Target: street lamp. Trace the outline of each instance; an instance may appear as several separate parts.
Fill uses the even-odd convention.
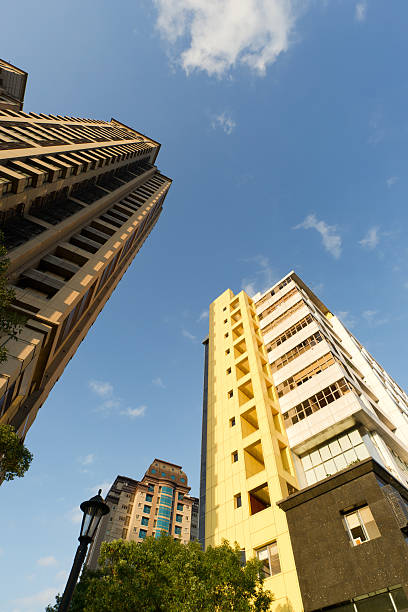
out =
[[[77,549],[73,564],[59,607],[59,612],[68,612],[75,587],[84,561],[86,556],[88,546],[93,540],[102,517],[110,512],[110,509],[101,496],[102,489],[99,489],[98,494],[87,501],[80,504],[80,508],[84,514],[82,520],[79,538],[80,543]]]

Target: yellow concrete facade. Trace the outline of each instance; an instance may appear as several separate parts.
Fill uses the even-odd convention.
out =
[[[223,539],[238,543],[248,559],[256,555],[258,550],[276,541],[281,571],[265,579],[265,587],[273,591],[275,599],[271,609],[276,612],[301,612],[303,608],[285,513],[275,503],[298,488],[292,460],[257,316],[251,298],[243,291],[236,295],[228,289],[211,304],[209,321],[207,397],[205,410],[207,421],[203,439],[205,459],[205,546],[220,544]]]

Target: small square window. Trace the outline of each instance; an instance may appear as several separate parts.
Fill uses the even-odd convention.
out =
[[[369,540],[380,537],[380,533],[370,509],[368,506],[364,506],[353,512],[346,514],[344,518],[349,536],[353,546],[357,546]]]
[[[258,559],[263,562],[262,570],[265,578],[281,573],[281,568],[278,549],[277,542],[273,542],[267,546],[260,549],[256,551]]]
[[[236,423],[235,418],[236,417],[232,417],[229,422],[230,422],[230,427],[231,427],[235,426]]]
[[[224,321],[224,324],[227,324],[228,320],[226,318]]]
[[[181,527],[177,527],[176,525],[175,530],[175,534],[177,535],[181,535]]]
[[[177,510],[179,511],[183,511],[183,504],[179,503],[177,503]]]
[[[230,349],[227,349],[225,352],[226,355],[230,354]]]
[[[139,532],[139,538],[145,539],[147,535],[147,530],[140,529]]]
[[[146,494],[146,502],[152,502],[153,496],[150,494]]]
[[[241,494],[239,493],[234,496],[234,506],[235,508],[239,508],[243,505],[242,504]]]
[[[227,307],[225,307],[224,306],[223,311],[226,311],[227,309]]]
[[[176,514],[176,522],[182,522],[182,515]]]
[[[230,369],[232,368],[228,368],[226,372],[228,376],[229,375],[230,375],[232,370]]]
[[[141,521],[141,525],[145,526],[149,526],[148,525],[149,520],[148,517],[142,517]]]
[[[230,390],[228,393],[228,397],[229,399],[233,397],[233,390]]]
[[[144,505],[143,512],[147,514],[150,514],[151,510],[151,507],[147,505]]]
[[[233,463],[238,462],[238,451],[234,451],[232,454],[232,461]]]
[[[229,337],[229,333],[227,332],[224,336],[224,338],[228,338]]]
[[[148,491],[150,492],[154,492],[154,486],[153,484],[149,484],[148,487]]]
[[[178,492],[178,500],[182,500],[184,498],[184,494],[180,492]]]

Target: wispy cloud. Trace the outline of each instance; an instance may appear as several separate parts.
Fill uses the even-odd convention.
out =
[[[215,129],[219,127],[229,136],[234,130],[236,126],[236,122],[229,116],[224,112],[214,117],[214,118],[211,124],[212,128]]]
[[[37,563],[39,566],[46,567],[57,565],[57,561],[54,556],[46,556],[48,557],[43,557],[37,560]]]
[[[110,396],[113,392],[113,386],[110,382],[106,381],[89,380],[89,388],[96,394],[101,397],[106,397]]]
[[[335,312],[335,314],[338,318],[342,322],[344,326],[351,329],[352,328],[356,325],[356,319],[351,314],[349,311],[339,311]]]
[[[103,398],[103,402],[97,408],[98,411],[107,415],[113,412],[118,412],[122,415],[130,416],[132,417],[141,416],[145,413],[146,405],[138,408],[124,407],[124,400],[115,394],[114,386],[110,382],[104,381],[96,381],[92,380],[88,383],[90,388],[98,397]]]
[[[139,417],[144,416],[147,408],[145,405],[135,408],[131,408],[129,407],[124,410],[121,411],[121,414],[129,417],[133,419]]]
[[[242,279],[241,284],[242,289],[251,297],[258,293],[262,293],[276,283],[279,278],[273,269],[267,257],[261,254],[242,260],[246,263],[252,264],[253,270],[249,276]]]
[[[337,227],[328,225],[324,220],[318,220],[314,214],[311,214],[306,217],[304,221],[294,227],[293,230],[304,229],[314,229],[321,235],[324,248],[336,259],[340,258],[342,250],[342,241],[341,237],[337,232]]]
[[[78,461],[80,462],[82,466],[87,466],[92,464],[93,462],[94,464],[95,456],[94,454],[89,454],[83,457],[79,457]]]
[[[196,340],[196,337],[187,330],[183,328],[181,333],[182,333],[183,336],[193,342],[197,341]]]
[[[388,323],[389,319],[386,317],[381,317],[379,312],[376,310],[366,310],[361,313],[363,318],[370,327],[377,327]]]
[[[67,515],[68,520],[75,524],[81,523],[83,515],[82,511],[80,510],[79,506],[75,506],[68,511],[66,517]]]
[[[60,588],[52,587],[46,588],[30,596],[15,599],[13,602],[14,605],[18,607],[18,610],[36,610],[43,609],[50,603],[55,602],[55,596],[57,592],[61,590],[62,584]]]
[[[205,71],[210,76],[224,77],[229,75],[231,70],[240,65],[246,66],[257,74],[263,76],[268,66],[277,60],[279,55],[287,50],[290,44],[290,37],[295,25],[298,14],[298,3],[293,0],[232,0],[154,0],[158,12],[157,27],[161,35],[170,45],[176,56],[176,60],[187,74],[196,71]]]
[[[383,116],[381,110],[377,110],[370,114],[369,125],[370,133],[368,141],[370,145],[378,145],[384,138],[386,132],[383,126]]]
[[[371,227],[367,232],[366,236],[358,242],[364,248],[369,250],[373,250],[379,243],[380,238],[379,237],[379,228],[377,227]]]
[[[163,389],[167,388],[166,387],[161,378],[159,377],[152,379],[152,382],[154,385]]]
[[[88,489],[91,495],[97,495],[99,490],[102,489],[102,494],[101,492],[102,497],[106,497],[107,494],[112,484],[112,483],[108,481],[105,481],[92,487]]]
[[[208,308],[207,310],[203,310],[200,314],[197,320],[197,322],[202,322],[200,321],[207,320],[209,317],[209,313]]]
[[[365,21],[367,14],[367,4],[365,1],[361,1],[357,3],[355,7],[355,17],[356,21],[361,22]]]
[[[396,184],[399,179],[399,177],[397,176],[392,176],[386,179],[386,183],[389,189],[394,185]]]

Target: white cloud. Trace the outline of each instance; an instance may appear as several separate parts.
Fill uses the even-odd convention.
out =
[[[44,567],[52,566],[57,564],[57,560],[52,556],[46,556],[48,557],[44,557],[37,560],[37,564]]]
[[[355,318],[348,312],[350,311],[339,311],[334,314],[338,317],[345,327],[349,328],[353,328],[355,326],[356,322]]]
[[[291,0],[154,0],[158,12],[157,27],[162,37],[174,47],[175,52],[181,52],[177,60],[188,75],[195,70],[206,71],[209,76],[225,76],[235,67],[244,65],[261,76],[265,75],[267,67],[275,61],[281,53],[288,49],[297,16],[295,8],[299,3]],[[180,43],[182,49],[176,49],[176,43]]]
[[[106,397],[110,396],[113,392],[113,386],[110,382],[106,381],[102,381],[90,380],[89,383],[89,388],[96,394],[101,397]]]
[[[387,177],[386,181],[388,188],[391,188],[399,179],[400,178],[396,176],[392,176],[388,178]]]
[[[14,600],[13,603],[23,610],[36,610],[43,609],[50,603],[54,603],[56,593],[62,588],[58,589],[54,587],[49,587],[38,592],[30,596],[19,598]]]
[[[361,22],[365,21],[367,13],[367,5],[365,1],[361,1],[363,2],[357,2],[356,6],[355,7],[355,17],[356,21]]]
[[[200,314],[197,320],[197,322],[202,322],[200,321],[205,320],[209,318],[209,311],[207,310],[203,310]]]
[[[365,237],[359,241],[359,243],[362,247],[367,249],[369,250],[373,250],[379,243],[379,228],[377,227],[373,227],[368,230],[368,231]]]
[[[101,483],[90,488],[89,487],[89,492],[93,495],[97,495],[100,489],[102,490],[102,494],[101,492],[102,497],[106,496],[112,484],[111,482],[105,481]]]
[[[226,134],[229,135],[232,133],[236,126],[236,122],[224,112],[214,118],[211,124],[212,128],[215,129],[220,126]]]
[[[385,324],[388,323],[389,319],[385,317],[381,318],[377,310],[366,310],[362,312],[362,316],[366,322],[370,327],[377,327]]]
[[[76,524],[81,523],[83,515],[82,511],[80,510],[79,506],[75,506],[67,513],[67,517],[72,523]]]
[[[146,405],[145,407],[144,405],[137,408],[129,408],[131,407],[126,408],[126,410],[121,411],[121,414],[124,415],[128,416],[131,418],[136,418],[144,415],[146,411]]]
[[[268,289],[277,282],[278,278],[271,266],[269,260],[266,256],[260,254],[253,257],[242,260],[247,263],[255,264],[255,269],[251,276],[242,279],[241,284],[242,289],[251,297],[258,293],[262,293]]]
[[[324,221],[319,221],[314,214],[311,214],[306,217],[304,221],[293,228],[294,229],[315,229],[321,235],[324,248],[336,259],[340,257],[342,249],[342,240],[340,235],[336,233],[337,229],[336,226],[330,226]]]
[[[79,460],[80,464],[84,466],[91,465],[94,461],[95,457],[94,454],[89,454],[84,457],[80,457]]]
[[[182,335],[193,342],[197,341],[196,340],[196,336],[195,336],[185,329],[183,327],[182,331]]]
[[[167,388],[166,387],[161,378],[159,377],[152,379],[152,382],[154,385],[163,389]]]

